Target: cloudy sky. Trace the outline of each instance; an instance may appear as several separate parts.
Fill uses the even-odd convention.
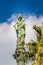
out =
[[[37,34],[32,28],[32,27],[34,24],[39,25],[41,25],[41,22],[43,22],[43,0],[0,0],[0,65],[17,65],[16,62],[13,58],[12,54],[13,54],[16,48],[16,41],[17,39],[15,29],[13,26],[17,18],[17,16],[20,12],[23,16],[23,17],[25,20],[26,34],[25,42],[27,43],[28,42],[32,39],[34,40],[38,40],[37,39],[36,33]],[[31,65],[31,62],[28,64]]]

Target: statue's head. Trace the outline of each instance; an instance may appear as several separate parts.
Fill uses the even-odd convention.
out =
[[[20,14],[18,14],[18,20],[22,20],[22,15]]]

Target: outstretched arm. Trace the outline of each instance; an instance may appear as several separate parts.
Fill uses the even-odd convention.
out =
[[[34,24],[33,29],[40,35],[37,35],[38,42],[41,38],[42,32],[40,27],[39,27],[35,25]]]
[[[41,28],[35,25],[34,24],[33,28],[35,31],[39,33],[40,36],[41,34]]]

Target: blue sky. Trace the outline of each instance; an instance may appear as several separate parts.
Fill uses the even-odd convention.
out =
[[[29,15],[30,14],[36,14],[34,15],[38,16],[42,15],[43,17],[43,0],[0,0],[0,23],[1,23],[7,20],[7,18],[10,18],[12,14],[19,14],[20,13]]]

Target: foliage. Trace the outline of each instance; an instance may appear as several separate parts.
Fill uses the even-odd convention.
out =
[[[36,42],[32,40],[28,43],[26,44],[29,49],[28,51],[29,53],[29,57],[32,57],[30,58],[34,57],[34,61],[35,60],[37,61],[32,64],[33,65],[38,65],[42,64],[43,58],[43,27],[41,27],[43,26],[39,27],[35,25],[34,24],[33,29],[40,35],[37,35],[37,41]]]

